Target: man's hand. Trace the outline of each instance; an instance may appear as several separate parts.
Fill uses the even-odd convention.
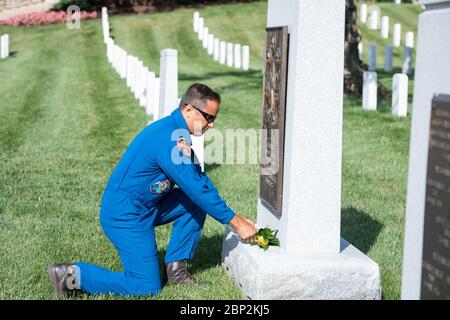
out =
[[[250,242],[254,240],[254,236],[258,231],[252,221],[244,217],[237,215],[235,215],[231,220],[229,224],[236,232],[241,239],[245,241]]]

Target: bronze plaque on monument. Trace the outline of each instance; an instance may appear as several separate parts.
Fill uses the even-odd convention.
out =
[[[288,33],[287,26],[279,27],[267,28],[266,32],[264,65],[265,69],[263,84],[263,101],[262,124],[263,133],[262,140],[260,175],[260,191],[259,196],[263,204],[281,217],[282,211],[284,142],[287,73],[288,51]]]
[[[430,123],[426,185],[423,242],[422,263],[421,292],[421,299],[450,299],[450,95],[439,95],[433,98]]]

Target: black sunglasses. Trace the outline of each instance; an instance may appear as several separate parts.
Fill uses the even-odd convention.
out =
[[[211,115],[203,111],[197,107],[191,104],[190,104],[193,108],[200,112],[207,122],[210,123],[214,122],[216,118],[216,116]],[[185,103],[185,105],[188,105],[188,103]]]

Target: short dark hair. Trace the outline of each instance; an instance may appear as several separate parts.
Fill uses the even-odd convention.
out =
[[[195,83],[190,86],[184,94],[180,102],[179,107],[182,108],[187,104],[191,104],[203,110],[206,106],[208,101],[211,100],[216,102],[220,104],[221,98],[219,94],[207,86],[199,83]]]

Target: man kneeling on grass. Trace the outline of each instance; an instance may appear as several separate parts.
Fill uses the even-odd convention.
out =
[[[71,295],[80,289],[91,294],[154,295],[158,293],[165,282],[184,284],[200,283],[186,271],[185,261],[193,259],[207,213],[222,224],[228,224],[233,227],[240,238],[246,241],[252,241],[257,230],[252,221],[238,215],[228,207],[209,178],[203,173],[191,148],[191,134],[199,136],[214,126],[214,122],[220,107],[220,96],[205,85],[193,84],[185,93],[178,107],[172,114],[153,123],[140,132],[127,149],[111,176],[104,191],[100,212],[100,223],[106,235],[114,245],[119,254],[123,267],[123,272],[113,272],[95,265],[82,262],[53,264],[48,266],[49,279],[53,283],[55,294],[59,297]],[[174,222],[172,233],[165,257],[165,268],[161,281],[154,227]]]

